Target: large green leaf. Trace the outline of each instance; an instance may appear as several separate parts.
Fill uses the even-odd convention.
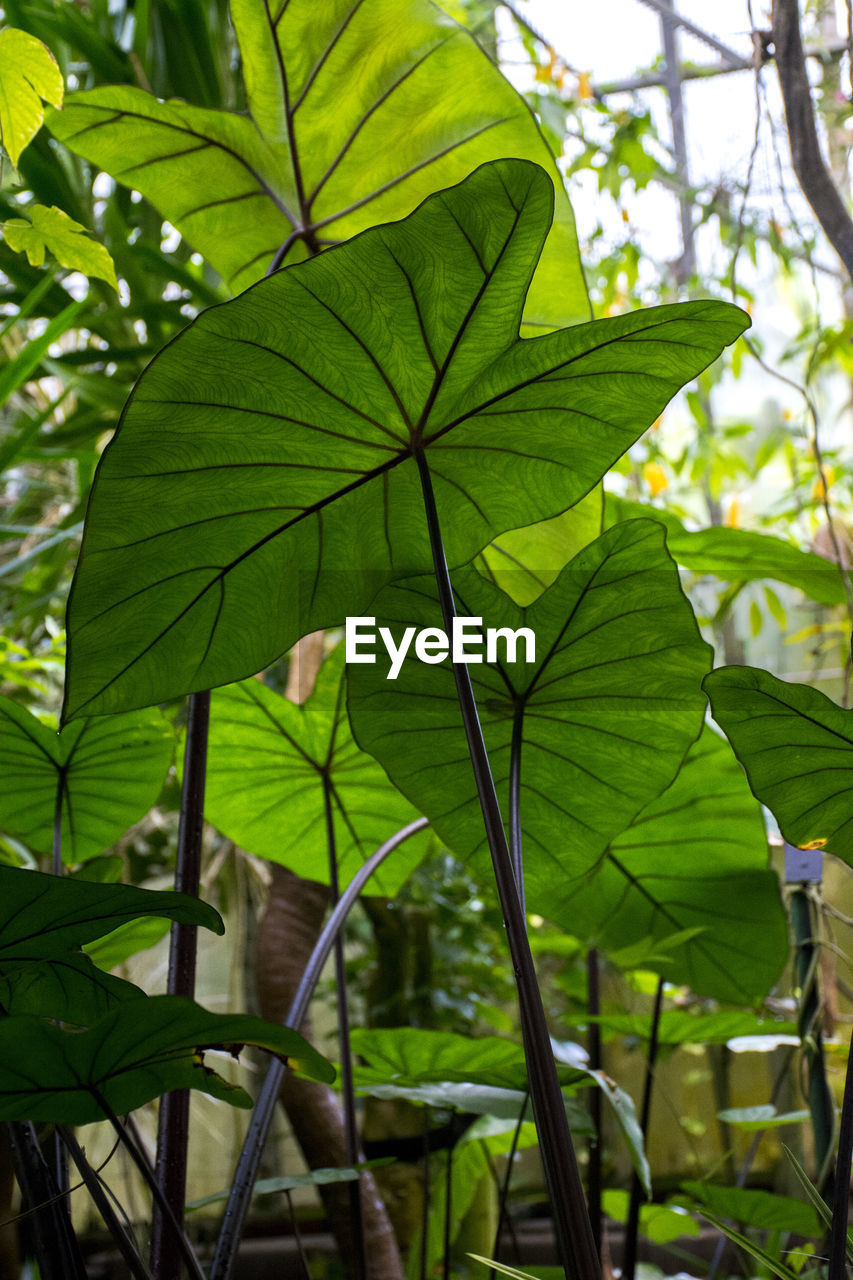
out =
[[[155,709],[99,720],[83,720],[56,733],[25,708],[7,698],[0,698],[0,771],[4,781],[0,794],[0,827],[38,853],[51,854],[57,808],[61,803],[61,849],[65,863],[76,864],[97,855],[147,812],[160,793],[174,750],[174,732],[169,722]]]
[[[362,864],[390,834],[420,815],[397,791],[372,756],[359,750],[351,734],[344,704],[344,650],[341,644],[322,666],[311,696],[300,707],[254,679],[218,691],[212,696],[205,806],[206,818],[246,850],[290,868],[303,877],[328,883],[330,870],[326,814],[326,790],[332,807],[338,873],[342,888]],[[424,853],[429,836],[423,833],[386,861],[371,881],[371,891],[394,896]]]
[[[694,990],[734,1003],[753,1003],[766,994],[779,975],[788,955],[787,925],[776,874],[768,868],[768,850],[762,815],[726,742],[707,727],[669,788],[649,803],[627,828],[616,837],[593,869],[558,881],[539,874],[535,863],[529,897],[533,908],[588,943],[612,951],[649,937],[655,940],[684,932],[683,939],[648,965],[673,982],[689,984]]]
[[[727,735],[748,776],[753,794],[772,811],[786,840],[798,847],[822,847],[853,864],[853,711],[842,709],[812,687],[782,681],[765,671],[749,667],[723,667],[711,673],[705,681],[714,716]]]
[[[352,1049],[363,1061],[353,1070],[357,1090],[379,1097],[405,1097],[432,1105],[444,1105],[486,1112],[489,1105],[488,1090],[495,1091],[494,1103],[497,1115],[519,1114],[528,1088],[527,1068],[522,1047],[500,1037],[470,1037],[418,1028],[402,1027],[352,1030]],[[556,1071],[562,1087],[572,1092],[581,1087],[593,1086],[601,1089],[626,1140],[634,1165],[645,1187],[649,1190],[649,1169],[643,1148],[643,1140],[631,1097],[602,1072],[564,1060],[557,1054]],[[441,1084],[440,1091],[429,1088]]]
[[[643,503],[628,501],[607,493],[605,504],[605,525],[627,519],[648,517],[660,520],[667,528],[667,548],[678,563],[698,574],[710,574],[729,581],[750,581],[770,579],[795,587],[814,600],[829,605],[844,603],[845,593],[843,581],[837,567],[813,552],[805,551],[787,540],[754,531],[716,526],[690,532],[673,513]]]
[[[69,608],[69,666],[65,718],[139,706],[244,677],[270,663],[302,634],[362,612],[383,582],[433,565],[424,521],[418,458],[428,460],[450,564],[464,563],[501,530],[558,513],[582,497],[658,413],[678,387],[711,361],[748,323],[743,312],[725,303],[700,302],[636,312],[526,340],[517,337],[522,301],[550,222],[552,182],[536,165],[510,159],[483,166],[457,187],[433,196],[405,221],[367,231],[347,245],[269,277],[238,298],[205,312],[155,359],[139,382],[98,470]]]
[[[194,897],[170,891],[153,891],[126,885],[89,883],[67,877],[57,877],[0,865],[0,964],[5,965],[18,960],[47,960],[58,959],[107,934],[125,921],[145,916],[168,917],[176,922],[205,927],[220,935],[224,932],[224,924],[214,908]]]
[[[557,214],[528,303],[527,318],[535,327],[554,327],[590,317],[572,212],[554,162],[526,104],[468,34],[425,0],[290,0],[276,7],[264,0],[232,0],[232,15],[241,48],[250,117],[203,109],[178,101],[162,102],[139,89],[121,85],[73,95],[49,120],[55,136],[122,182],[140,191],[211,263],[236,293],[260,278],[286,241],[285,264],[344,240],[377,223],[405,216],[432,191],[458,182],[481,163],[504,156],[527,158],[547,167],[557,196]]]
[[[25,1013],[80,1025],[92,1025],[118,1002],[143,996],[135,985],[104,973],[79,948],[107,936],[125,922],[172,920],[205,927],[221,934],[225,928],[216,910],[198,899],[169,891],[152,891],[124,885],[91,883],[0,866],[0,1005],[7,1014]]]
[[[498,661],[469,667],[493,773],[507,822],[511,742],[517,725],[521,738],[521,817],[525,872],[536,911],[559,904],[568,881],[574,886],[595,866],[610,840],[671,780],[700,728],[705,704],[700,685],[710,657],[665,548],[663,530],[653,522],[635,521],[606,532],[571,562],[547,591],[525,610],[471,568],[453,575],[459,615],[484,619],[483,627],[531,630],[536,640],[535,663],[526,664],[523,642],[510,662],[499,647]],[[410,656],[395,681],[386,678],[387,664],[349,665],[349,711],[357,741],[379,759],[396,785],[427,815],[441,838],[462,857],[486,850],[480,810],[449,663],[429,667]],[[401,625],[441,626],[433,583],[413,578],[384,592],[375,607],[398,640]]]
[[[118,1003],[144,997],[146,993],[132,983],[101,971],[86,954],[72,954],[61,959],[49,961],[20,962],[8,967],[0,964],[0,1005],[6,1015],[15,1016],[23,1014],[54,1019],[77,1026],[89,1026],[101,1019]]]
[[[116,1114],[127,1113],[165,1092],[180,1088],[196,1088],[243,1108],[252,1104],[244,1090],[227,1082],[202,1061],[204,1049],[224,1049],[235,1056],[246,1043],[287,1058],[292,1067],[315,1079],[332,1082],[335,1070],[297,1032],[253,1016],[210,1013],[186,997],[164,995],[124,1002],[88,1030],[70,1032],[36,1017],[20,1016],[0,1019],[0,1119],[40,1121],[78,1125],[94,1122],[105,1116],[97,1097],[102,1097]]]

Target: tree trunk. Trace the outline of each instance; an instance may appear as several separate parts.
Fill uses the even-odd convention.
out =
[[[299,877],[285,867],[273,865],[269,900],[259,928],[256,955],[257,988],[261,1015],[272,1021],[283,1022],[322,927],[329,900],[328,886]],[[343,1112],[334,1091],[330,1087],[287,1073],[280,1096],[295,1137],[310,1168],[344,1166],[348,1164]],[[403,1269],[397,1242],[384,1204],[371,1173],[367,1170],[360,1178],[363,1230],[369,1280],[403,1280]],[[287,697],[300,704],[310,695],[323,655],[323,632],[307,636],[295,648],[288,677]],[[349,1184],[337,1184],[318,1188],[344,1265],[354,1252]],[[310,1039],[310,1026],[307,1019],[299,1030]]]

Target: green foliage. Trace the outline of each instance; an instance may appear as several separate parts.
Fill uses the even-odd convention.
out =
[[[0,142],[14,165],[18,164],[21,153],[39,130],[44,120],[43,100],[58,108],[62,105],[64,90],[62,75],[50,50],[27,32],[7,26],[0,33]]]
[[[586,873],[579,871],[555,886],[542,877],[539,909],[556,923],[607,952],[648,940],[651,944],[671,940],[661,957],[647,959],[647,966],[676,983],[687,983],[698,992],[736,1003],[752,1003],[766,994],[779,976],[787,955],[787,927],[776,874],[767,868],[767,843],[761,813],[726,742],[706,727],[670,787],[654,799],[611,842],[604,857]]]
[[[210,111],[178,102],[161,102],[134,87],[114,87],[75,95],[49,121],[55,136],[114,176],[141,191],[206,258],[236,293],[258,279],[276,254],[280,266],[347,239],[375,224],[404,216],[434,191],[457,182],[485,161],[509,155],[528,158],[548,167],[557,192],[557,216],[529,304],[529,323],[548,328],[589,316],[570,206],[552,160],[525,104],[466,32],[424,0],[353,6],[346,0],[327,0],[320,9],[310,0],[287,4],[275,22],[269,7],[254,0],[236,0],[230,7],[242,54],[249,117]],[[130,125],[139,159],[128,165],[126,147]]]
[[[99,854],[147,812],[157,798],[173,756],[175,741],[173,728],[157,708],[103,720],[84,720],[57,733],[20,705],[0,697],[0,760],[5,784],[0,797],[0,828],[26,843],[35,852],[47,854],[57,847],[68,865],[82,862]]]
[[[564,885],[591,872],[610,840],[672,779],[701,724],[702,706],[696,687],[710,659],[664,546],[663,532],[651,522],[630,522],[608,532],[580,553],[562,572],[556,583],[524,610],[472,569],[455,575],[454,588],[460,612],[494,628],[529,629],[536,638],[536,662],[527,664],[524,642],[507,658],[501,642],[496,663],[472,665],[471,672],[499,794],[507,802],[513,739],[521,743],[521,823],[528,891],[532,908],[550,917]],[[427,814],[440,837],[464,857],[486,847],[477,795],[471,770],[459,766],[465,750],[462,722],[455,699],[452,672],[447,666],[427,666],[410,658],[395,681],[387,680],[383,664],[349,667],[350,713],[357,740],[380,760],[394,782]],[[442,622],[431,583],[411,580],[382,594],[374,606],[397,636],[403,623],[432,626]]]
[[[853,772],[853,713],[838,707],[822,693],[809,687],[781,681],[767,672],[747,667],[726,667],[709,674],[705,683],[715,717],[724,729],[746,771],[753,793],[773,812],[787,841],[798,847],[821,847],[850,862],[850,833],[853,828],[850,782]]]
[[[330,877],[327,802],[333,823],[337,875],[343,888],[358,868],[388,835],[420,816],[392,785],[374,759],[357,748],[349,726],[344,701],[344,653],[341,645],[322,665],[312,694],[303,706],[298,706],[254,679],[219,691],[212,697],[205,814],[223,833],[248,851],[284,865],[306,878],[327,883]],[[371,892],[395,895],[424,853],[428,837],[425,833],[407,842],[372,878]]]
[[[456,188],[432,197],[404,222],[368,231],[338,250],[274,275],[230,303],[207,312],[148,366],[99,469],[69,608],[69,663],[65,718],[144,705],[246,676],[271,662],[301,635],[363,611],[382,583],[431,565],[426,524],[412,515],[421,505],[418,458],[430,464],[450,564],[462,564],[503,528],[554,514],[584,495],[687,378],[701,369],[745,327],[744,313],[721,303],[696,303],[578,326],[525,342],[517,337],[521,305],[550,223],[553,185],[541,170],[521,161],[486,164]]]
[[[32,205],[27,208],[28,219],[9,219],[1,226],[6,242],[15,252],[26,252],[28,260],[32,266],[42,266],[46,251],[50,251],[62,266],[81,272],[89,277],[104,279],[118,290],[113,261],[105,247],[85,238],[86,228],[55,206],[49,208],[39,205]]]
[[[0,1119],[23,1119],[80,1125],[102,1119],[106,1106],[116,1114],[128,1112],[169,1090],[193,1087],[238,1107],[251,1107],[251,1100],[242,1088],[228,1083],[204,1062],[203,1051],[221,1049],[235,1056],[248,1043],[287,1058],[292,1068],[327,1084],[334,1079],[334,1069],[296,1032],[252,1016],[209,1013],[185,997],[165,995],[124,1001],[86,1031],[70,1031],[27,1014],[0,1018]]]

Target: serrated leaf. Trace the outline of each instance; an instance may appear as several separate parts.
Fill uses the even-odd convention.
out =
[[[299,706],[254,679],[216,691],[212,697],[205,802],[206,817],[239,846],[256,855],[287,865],[295,874],[328,884],[330,863],[326,808],[327,787],[332,814],[337,870],[342,888],[390,833],[419,817],[418,811],[395,789],[376,760],[356,746],[345,711],[344,648],[341,644],[323,663],[310,697]],[[369,891],[394,896],[426,852],[429,832],[409,840],[372,878]]]
[[[523,157],[547,167],[558,208],[528,304],[528,319],[534,331],[589,318],[589,310],[572,212],[557,167],[528,107],[470,35],[425,0],[323,0],[292,0],[275,14],[263,0],[233,0],[230,10],[240,49],[250,115],[207,110],[178,101],[162,102],[140,89],[124,85],[71,94],[62,113],[52,113],[49,124],[56,137],[120,181],[144,194],[237,292],[261,278],[282,246],[285,265],[351,237],[372,225],[407,215],[431,192],[459,181],[483,162],[505,156]]]
[[[157,709],[98,720],[86,720],[55,733],[25,708],[7,698],[0,698],[0,769],[4,782],[0,795],[0,827],[38,853],[51,854],[56,812],[61,806],[61,845],[63,860],[70,865],[98,855],[147,812],[159,794],[173,756],[175,739],[173,727]]]
[[[8,27],[0,32],[0,142],[16,167],[21,153],[39,130],[44,120],[43,100],[58,108],[62,105],[64,88],[61,72],[51,52],[35,37],[19,29]]]
[[[17,252],[25,252],[31,265],[39,268],[45,260],[45,253],[49,251],[63,267],[83,273],[88,278],[99,278],[107,281],[114,289],[118,289],[113,260],[104,245],[90,238],[88,230],[56,206],[30,205],[26,211],[30,220],[18,218],[7,220],[2,226],[4,237],[10,248]]]
[[[683,381],[699,372],[748,321],[731,305],[705,301],[632,313],[523,341],[517,334],[523,299],[550,223],[554,188],[544,171],[521,160],[485,164],[459,186],[432,196],[406,220],[365,232],[344,246],[268,277],[239,298],[203,313],[151,363],[139,382],[98,468],[69,607],[69,669],[64,718],[140,706],[243,678],[268,665],[303,634],[359,614],[385,582],[431,567],[418,461],[429,465],[450,564],[464,563],[505,527],[554,515],[582,497],[655,416]]]

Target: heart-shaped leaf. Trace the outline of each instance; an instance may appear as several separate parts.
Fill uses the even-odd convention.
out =
[[[634,521],[609,530],[566,566],[555,584],[524,610],[470,568],[453,575],[458,611],[494,630],[527,628],[535,637],[535,661],[527,664],[523,639],[507,660],[502,642],[495,662],[469,666],[498,795],[506,821],[513,737],[520,743],[521,819],[525,869],[533,885],[551,886],[543,896],[551,912],[566,881],[580,879],[596,864],[608,843],[671,780],[701,727],[704,704],[700,683],[710,658],[665,547],[663,530],[652,522]],[[463,858],[486,848],[482,819],[449,664],[429,666],[410,656],[396,680],[387,680],[387,664],[349,665],[349,712],[357,741],[379,759],[396,785],[427,815],[441,838]],[[415,578],[385,590],[375,606],[399,642],[401,625],[441,626],[433,583]]]
[[[174,730],[157,709],[104,719],[82,721],[55,733],[25,708],[7,698],[0,698],[0,773],[4,779],[0,795],[0,827],[39,853],[52,853],[55,821],[61,805],[61,848],[64,861],[70,865],[93,857],[110,845],[152,806],[161,789],[174,752]]]
[[[104,1118],[99,1096],[118,1114],[129,1112],[165,1092],[180,1088],[195,1088],[241,1107],[251,1107],[251,1100],[244,1090],[228,1083],[202,1062],[204,1049],[224,1049],[235,1055],[243,1045],[251,1044],[288,1059],[289,1065],[316,1080],[332,1082],[335,1070],[297,1032],[250,1015],[212,1014],[185,997],[164,995],[133,1000],[121,1004],[87,1031],[68,1031],[38,1018],[21,1016],[0,1019],[0,1118],[83,1125]]]
[[[725,741],[706,727],[669,788],[649,803],[627,828],[614,838],[595,868],[556,882],[533,865],[529,891],[531,907],[591,945],[611,952],[650,936],[656,940],[684,932],[684,940],[647,964],[672,982],[685,983],[698,992],[734,1003],[753,1003],[767,994],[786,962],[788,951],[787,923],[776,874],[768,868],[768,849],[762,816]]]
[[[747,774],[752,792],[773,813],[786,840],[798,847],[820,847],[853,864],[853,711],[840,708],[819,691],[808,686],[781,681],[764,670],[747,667],[726,667],[714,671],[704,681],[714,716],[726,734]]]
[[[214,908],[194,897],[170,891],[153,891],[126,885],[88,883],[69,877],[56,877],[22,869],[0,866],[0,964],[5,965],[18,960],[48,960],[60,958],[88,943],[106,935],[126,921],[145,916],[167,917],[180,923],[205,927],[220,935],[224,933],[224,923]]]
[[[291,0],[275,9],[263,0],[232,0],[231,11],[241,50],[250,116],[201,109],[179,101],[164,102],[126,85],[73,94],[49,122],[56,137],[120,181],[140,191],[203,254],[236,293],[262,277],[282,246],[285,265],[350,237],[372,225],[406,215],[431,192],[459,181],[483,162],[509,155],[533,160],[547,168],[556,191],[557,213],[527,306],[532,326],[552,328],[590,317],[571,208],[552,157],[527,106],[468,33],[424,0]]]
[[[205,803],[206,818],[243,848],[272,861],[283,863],[302,877],[328,883],[330,870],[326,809],[327,790],[334,821],[336,861],[341,888],[390,833],[421,816],[392,785],[373,757],[359,750],[351,734],[344,703],[344,652],[342,644],[322,665],[312,694],[300,707],[254,679],[218,691],[212,696]],[[429,835],[425,833],[407,842],[374,876],[369,891],[394,896],[425,853]]]
[[[71,954],[60,959],[16,963],[12,966],[0,965],[0,1006],[8,1016],[26,1015],[55,1019],[77,1026],[90,1026],[106,1015],[118,1003],[145,997],[145,992],[132,983],[101,971],[85,954]]]
[[[431,197],[405,221],[366,232],[348,244],[267,278],[239,298],[205,312],[154,360],[140,380],[98,469],[69,610],[69,668],[65,717],[148,704],[244,677],[269,664],[301,635],[360,613],[385,581],[432,566],[422,504],[419,458],[428,461],[450,564],[466,562],[499,531],[562,511],[584,495],[657,414],[679,386],[702,369],[745,327],[746,316],[728,303],[701,302],[637,312],[527,340],[517,337],[522,301],[548,228],[553,198],[551,179],[535,165],[513,159],[484,165],[457,187]]]

